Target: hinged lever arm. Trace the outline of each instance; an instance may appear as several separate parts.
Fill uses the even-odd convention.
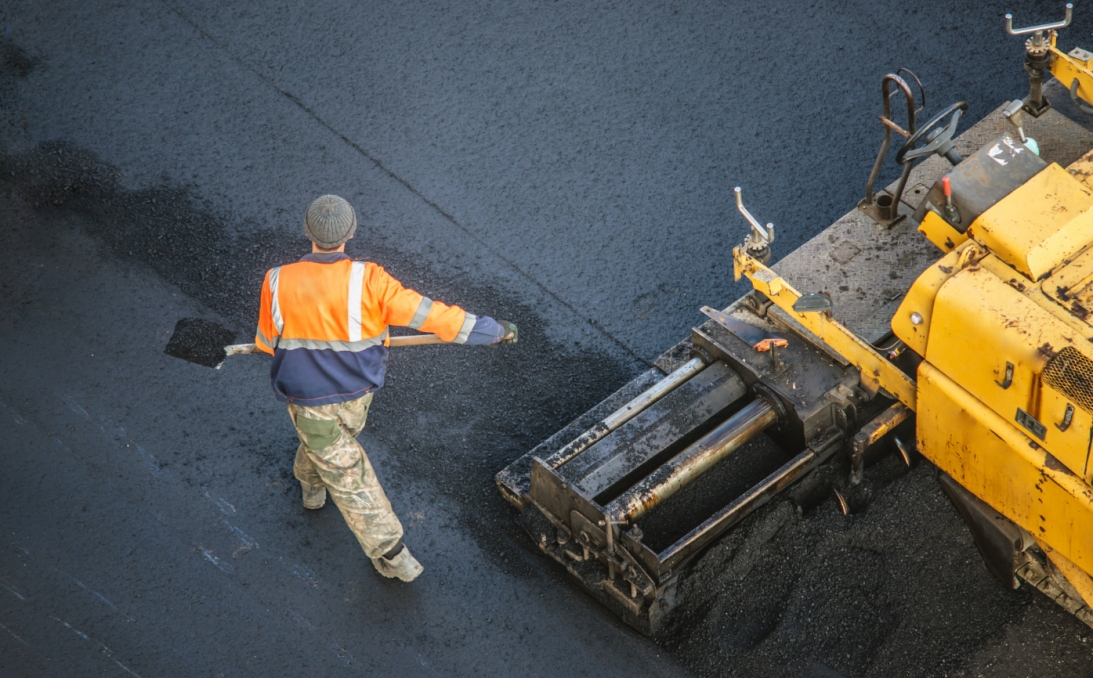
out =
[[[742,192],[740,187],[735,187],[734,190],[736,203],[737,207],[740,212],[750,224],[752,228],[752,234],[759,240],[768,245],[774,241],[774,227],[772,223],[768,223],[765,227],[751,214],[743,204],[742,199]]]
[[[749,223],[751,227],[749,235],[745,239],[744,245],[750,254],[764,263],[769,263],[771,255],[770,245],[774,240],[774,224],[768,223],[764,228],[743,205],[741,188],[735,186],[734,190],[737,208]]]

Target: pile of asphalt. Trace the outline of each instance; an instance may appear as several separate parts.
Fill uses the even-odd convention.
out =
[[[987,572],[959,515],[937,485],[936,468],[921,459],[909,470],[897,454],[889,454],[867,470],[863,485],[849,490],[843,480],[848,469],[840,458],[820,472],[831,475],[847,494],[852,511],[844,517],[830,491],[819,505],[792,495],[776,500],[746,519],[739,528],[709,550],[680,581],[678,595],[681,603],[657,639],[705,676],[822,676],[1021,675],[1048,656],[1058,675],[1090,675],[1088,643],[1093,633],[1027,585],[1016,591],[1007,590]],[[1008,650],[1013,636],[1021,637],[1040,661]]]
[[[742,494],[788,461],[790,457],[767,436],[761,433],[637,521],[644,535],[643,542],[657,552],[666,549],[723,507],[733,498]]]

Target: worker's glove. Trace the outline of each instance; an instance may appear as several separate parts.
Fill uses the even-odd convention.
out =
[[[518,329],[516,324],[510,321],[502,320],[497,319],[496,322],[500,325],[504,332],[503,338],[498,342],[501,344],[513,344],[517,343],[518,337]]]

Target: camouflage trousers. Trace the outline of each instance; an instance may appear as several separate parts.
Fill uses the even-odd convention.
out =
[[[288,403],[288,410],[301,441],[294,464],[294,475],[301,482],[316,488],[325,487],[369,558],[379,557],[394,547],[403,535],[403,528],[375,474],[366,453],[356,439],[365,424],[373,394],[352,401],[311,407]]]

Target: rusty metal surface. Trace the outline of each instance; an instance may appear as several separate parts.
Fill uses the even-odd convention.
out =
[[[855,209],[771,267],[803,293],[826,291],[832,297],[835,318],[866,341],[875,342],[889,332],[891,319],[907,290],[922,271],[942,254],[920,235],[914,222],[907,217],[890,230]],[[1066,166],[1093,147],[1093,133],[1056,111],[1052,110],[1026,123],[1026,133],[1038,140],[1043,159]],[[955,149],[967,158],[986,143],[1012,128],[1001,113],[1003,105],[956,138]],[[952,166],[945,160],[933,155],[913,169],[909,182],[911,188],[904,196],[901,212],[909,214],[925,194],[923,188],[931,185]]]
[[[543,460],[555,469],[564,465],[610,434],[636,417],[642,414],[651,406],[683,385],[690,383],[693,377],[707,368],[707,363],[701,358],[695,357],[657,383],[583,433],[561,449]]]
[[[701,428],[709,419],[723,415],[748,391],[743,382],[733,371],[723,364],[715,363],[608,436],[590,447],[568,464],[558,469],[559,475],[585,496],[594,498],[631,475],[649,461]]]
[[[657,555],[665,571],[673,570],[753,511],[768,502],[772,497],[831,457],[837,450],[841,449],[844,439],[841,432],[833,430],[831,434],[815,441],[803,451],[776,470],[767,477],[733,500],[720,511],[695,528]]]
[[[903,404],[897,402],[891,406],[861,429],[853,438],[851,449],[851,463],[852,467],[851,482],[855,485],[859,484],[863,477],[863,465],[865,452],[882,438],[910,417],[914,413]],[[904,454],[902,448],[900,454]]]
[[[1049,560],[1037,550],[1030,550],[1020,554],[1021,562],[1016,572],[1018,577],[1044,594],[1088,626],[1093,628],[1093,611],[1086,605],[1080,595],[1059,571],[1052,566]]]
[[[654,366],[639,375],[597,405],[576,418],[568,425],[500,471],[495,477],[495,481],[502,495],[517,508],[521,510],[526,507],[526,500],[529,487],[532,458],[546,458],[647,389],[651,387],[664,377],[664,372]]]
[[[627,523],[640,517],[685,486],[726,456],[737,450],[759,433],[778,421],[778,414],[772,405],[758,397],[698,441],[661,466],[636,485],[605,507],[606,514]]]

